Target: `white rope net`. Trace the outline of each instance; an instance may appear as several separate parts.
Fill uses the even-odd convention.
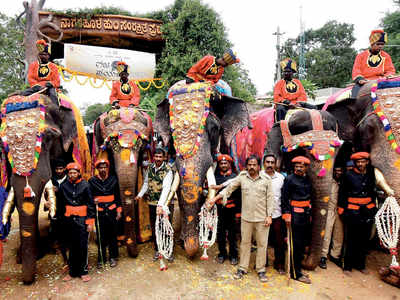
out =
[[[164,215],[157,215],[156,222],[155,226],[156,226],[155,230],[156,236],[156,241],[158,248],[159,255],[160,261],[160,271],[165,270],[169,267],[164,263],[163,258],[167,259],[171,258],[173,250],[174,236],[174,231],[168,217]]]
[[[375,219],[378,235],[382,243],[385,247],[389,249],[392,256],[392,261],[390,267],[399,268],[399,264],[396,259],[400,225],[400,207],[395,198],[393,197],[388,197],[382,206],[378,211],[375,217]]]
[[[200,245],[203,249],[203,254],[200,259],[203,260],[208,260],[207,249],[211,247],[215,243],[217,232],[218,217],[216,204],[209,211],[204,203],[199,214],[200,218],[199,223],[199,237]]]

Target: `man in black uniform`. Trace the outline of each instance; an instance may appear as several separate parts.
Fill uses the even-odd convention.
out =
[[[306,173],[310,163],[309,159],[303,156],[297,156],[291,161],[294,165],[294,173],[285,178],[282,190],[282,216],[288,226],[291,226],[292,232],[292,237],[293,245],[291,257],[291,277],[303,283],[310,284],[311,280],[301,272],[301,265],[304,255],[308,232],[311,224],[311,182]]]
[[[62,280],[68,281],[75,277],[80,277],[85,283],[91,279],[88,273],[87,262],[88,264],[88,235],[93,229],[95,218],[95,207],[88,182],[81,178],[81,166],[76,162],[67,164],[68,179],[61,184],[59,191],[59,200],[64,210],[65,230],[69,253],[68,263],[69,267],[69,274]]]
[[[217,240],[219,251],[217,258],[218,263],[223,263],[228,256],[226,248],[226,236],[228,236],[229,246],[229,258],[232,265],[238,265],[238,254],[236,238],[237,234],[235,221],[237,209],[237,202],[240,195],[238,195],[238,191],[235,191],[225,206],[217,202],[217,209],[219,218],[217,232]],[[237,174],[232,171],[232,167],[233,159],[227,154],[217,156],[218,166],[215,173],[216,184],[220,185],[228,180],[237,176]]]
[[[96,208],[98,212],[98,218],[96,221],[96,229],[98,244],[98,263],[97,267],[101,268],[103,263],[107,261],[107,246],[109,251],[109,255],[110,267],[116,267],[119,254],[117,240],[117,222],[121,217],[122,210],[120,196],[119,186],[117,178],[113,175],[109,175],[109,161],[105,159],[96,161],[95,166],[99,174],[89,179],[89,183]]]
[[[64,226],[63,221],[64,215],[64,211],[62,207],[61,202],[56,200],[56,215],[53,217],[49,216],[50,221],[49,238],[52,241],[56,243],[62,255],[65,267],[67,265],[67,258],[66,247],[63,229]],[[54,188],[56,199],[60,199],[58,195],[60,186],[67,178],[66,171],[66,164],[64,160],[60,159],[55,159],[52,164],[54,168],[54,173],[51,179],[51,183]],[[50,205],[49,196],[46,192],[46,201],[44,204],[45,210],[49,210],[51,203]]]
[[[343,217],[345,230],[345,241],[346,245],[344,257],[344,274],[350,276],[353,267],[364,274],[368,274],[365,263],[367,252],[367,246],[376,210],[376,206],[374,202],[376,195],[375,191],[376,181],[373,168],[369,164],[369,153],[365,152],[357,152],[350,157],[354,161],[355,167],[351,170],[345,173],[343,177],[343,182],[340,187],[339,194],[338,213]]]

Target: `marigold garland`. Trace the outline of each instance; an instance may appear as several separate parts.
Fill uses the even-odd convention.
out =
[[[196,83],[185,87],[174,90],[172,90],[169,96],[170,109],[169,110],[170,121],[170,125],[172,132],[172,136],[177,156],[184,159],[188,159],[189,158],[196,154],[201,142],[204,131],[207,118],[210,111],[210,97],[212,93],[212,89],[210,84],[202,83]],[[174,96],[186,93],[193,93],[196,92],[205,92],[204,105],[204,110],[202,118],[197,132],[197,136],[195,144],[189,149],[183,149],[177,140],[175,129],[175,108],[173,98]]]
[[[385,81],[381,82],[377,81],[379,82],[373,84],[371,88],[371,99],[374,112],[378,117],[382,123],[383,127],[384,127],[385,135],[391,147],[396,153],[400,154],[400,148],[396,141],[389,121],[382,110],[376,93],[377,89],[383,89],[387,87],[388,87]],[[392,83],[394,82],[389,82]]]
[[[307,148],[310,152],[315,158],[317,160],[322,161],[327,160],[333,158],[333,157],[335,153],[335,148],[339,147],[342,145],[343,141],[337,140],[335,140],[330,142],[329,152],[326,154],[319,154],[314,147],[314,144],[311,142],[300,142],[294,145],[287,147],[281,146],[281,150],[285,152],[290,152],[301,147]]]

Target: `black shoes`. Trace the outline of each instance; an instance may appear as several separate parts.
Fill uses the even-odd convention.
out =
[[[335,264],[340,268],[343,269],[343,266],[341,258],[335,258],[330,255],[329,256],[329,260],[331,261]]]
[[[267,275],[266,277],[265,272],[259,272],[258,275],[260,281],[263,282],[267,282],[268,280]]]
[[[110,267],[113,268],[117,266],[117,261],[113,258],[111,258],[110,261]]]
[[[219,253],[217,257],[217,261],[219,264],[223,264],[225,260],[225,256],[220,254]]]
[[[244,271],[240,269],[237,270],[237,271],[233,276],[234,279],[242,279],[245,274],[246,274],[245,271]]]
[[[325,257],[321,257],[320,264],[319,262],[319,267],[323,269],[327,269],[327,258]]]
[[[237,265],[238,263],[238,258],[236,257],[231,257],[230,260],[231,265]]]

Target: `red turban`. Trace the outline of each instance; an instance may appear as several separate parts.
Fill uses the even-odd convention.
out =
[[[219,162],[223,160],[225,160],[231,163],[233,162],[233,160],[229,155],[225,154],[220,154],[219,156],[218,154],[217,161]]]
[[[79,163],[73,162],[71,163],[69,163],[66,167],[67,170],[71,170],[73,169],[79,171],[77,172],[81,172],[81,167]]]
[[[97,160],[95,163],[95,168],[99,167],[97,166],[104,163],[107,165],[108,168],[110,164],[108,160],[106,159],[99,159],[101,160]]]
[[[291,162],[294,163],[302,163],[306,165],[309,165],[310,164],[310,160],[307,158],[303,156],[298,156],[294,158],[293,158]]]
[[[369,159],[370,156],[369,153],[365,152],[357,152],[353,154],[352,154],[350,158],[351,158],[351,160],[368,159]]]

